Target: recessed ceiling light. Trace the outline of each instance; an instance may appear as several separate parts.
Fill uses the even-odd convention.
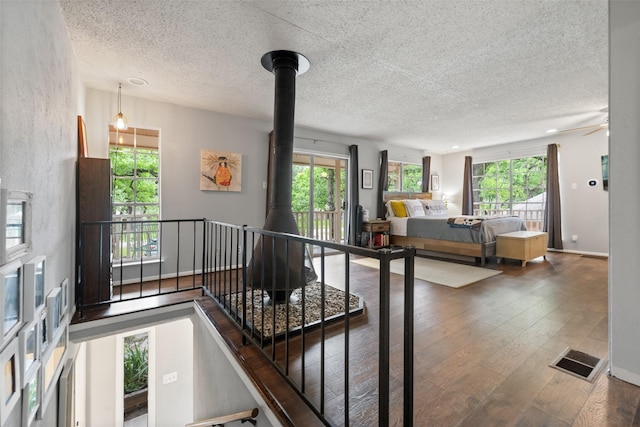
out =
[[[132,84],[142,86],[147,85],[149,84],[147,80],[137,77],[131,77],[127,79],[128,82]]]
[[[553,133],[558,132],[558,129],[549,129],[545,131],[548,133]]]
[[[455,145],[450,148],[454,149],[458,149],[460,147],[457,145]]]

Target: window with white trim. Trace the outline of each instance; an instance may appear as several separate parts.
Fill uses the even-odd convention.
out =
[[[158,226],[156,222],[150,223],[139,221],[159,221],[160,206],[159,189],[160,172],[159,151],[159,131],[131,127],[122,131],[109,126],[109,141],[112,176],[112,221],[122,221],[122,225],[113,227],[112,234],[114,245],[113,249],[114,259],[139,259],[143,257],[153,257],[158,255]]]
[[[517,216],[526,221],[528,230],[542,230],[546,201],[546,178],[547,160],[545,155],[535,156],[473,164],[473,206],[475,215],[506,216]]]

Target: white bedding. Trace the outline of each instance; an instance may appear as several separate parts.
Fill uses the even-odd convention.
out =
[[[392,223],[390,224],[391,230],[391,234],[393,235],[406,236],[407,230],[407,223],[408,217],[397,217],[393,216],[386,219]]]

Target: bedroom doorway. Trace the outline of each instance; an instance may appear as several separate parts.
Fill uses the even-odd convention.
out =
[[[295,152],[293,160],[292,183],[292,210],[301,236],[338,243],[345,243],[347,224],[345,212],[346,200],[347,159],[316,154]]]

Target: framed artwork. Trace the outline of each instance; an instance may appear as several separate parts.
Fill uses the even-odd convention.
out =
[[[36,321],[38,325],[38,336],[40,340],[39,345],[40,355],[42,356],[47,349],[50,341],[49,336],[47,321],[47,310],[45,306],[37,313],[36,317]]]
[[[22,371],[21,371],[23,382],[20,387],[25,387],[27,379],[31,378],[33,372],[36,368],[40,356],[39,351],[39,347],[40,339],[38,335],[38,324],[35,320],[23,327],[19,334],[19,341],[20,359]]]
[[[200,186],[200,190],[213,191],[241,192],[242,166],[242,155],[238,153],[208,150],[202,149],[200,163],[201,167]]]
[[[78,157],[88,157],[88,146],[86,132],[86,128],[85,123],[81,115],[78,115]]]
[[[2,378],[0,382],[0,425],[4,425],[10,413],[20,399],[21,393],[20,382],[21,384],[20,373],[20,363],[18,351],[18,340],[13,339],[0,354],[0,366]]]
[[[23,307],[24,315],[23,317],[26,322],[36,319],[35,314],[45,305],[45,270],[46,256],[38,256],[24,264],[24,302]]]
[[[61,307],[62,311],[61,313],[63,317],[68,311],[69,307],[69,282],[68,278],[65,278],[61,283],[60,290],[61,288]]]
[[[361,186],[364,189],[372,189],[373,187],[373,170],[367,169],[362,169]]]
[[[0,328],[2,332],[0,335],[0,345],[10,340],[15,336],[22,325],[22,312],[23,270],[21,261],[15,261],[0,267],[0,319],[2,322]]]
[[[36,368],[32,375],[25,381],[25,385],[22,392],[23,400],[23,426],[31,426],[36,416],[40,403],[41,396],[40,381],[40,362],[36,362]]]
[[[21,191],[13,191],[5,189],[0,189],[0,235],[4,242],[0,244],[0,266],[19,257],[31,250],[31,209],[32,193]]]
[[[431,177],[431,190],[434,191],[439,191],[439,175],[432,174]]]
[[[68,327],[59,329],[42,360],[41,373],[41,388],[42,392],[41,399],[41,403],[39,411],[39,418],[41,418],[52,396],[56,394],[56,384],[62,370],[67,347],[67,339]]]
[[[64,314],[62,310],[62,296],[61,289],[58,287],[50,291],[50,292],[47,296],[46,308],[47,314],[47,322],[46,326],[49,343],[52,341],[60,326],[60,322]]]

